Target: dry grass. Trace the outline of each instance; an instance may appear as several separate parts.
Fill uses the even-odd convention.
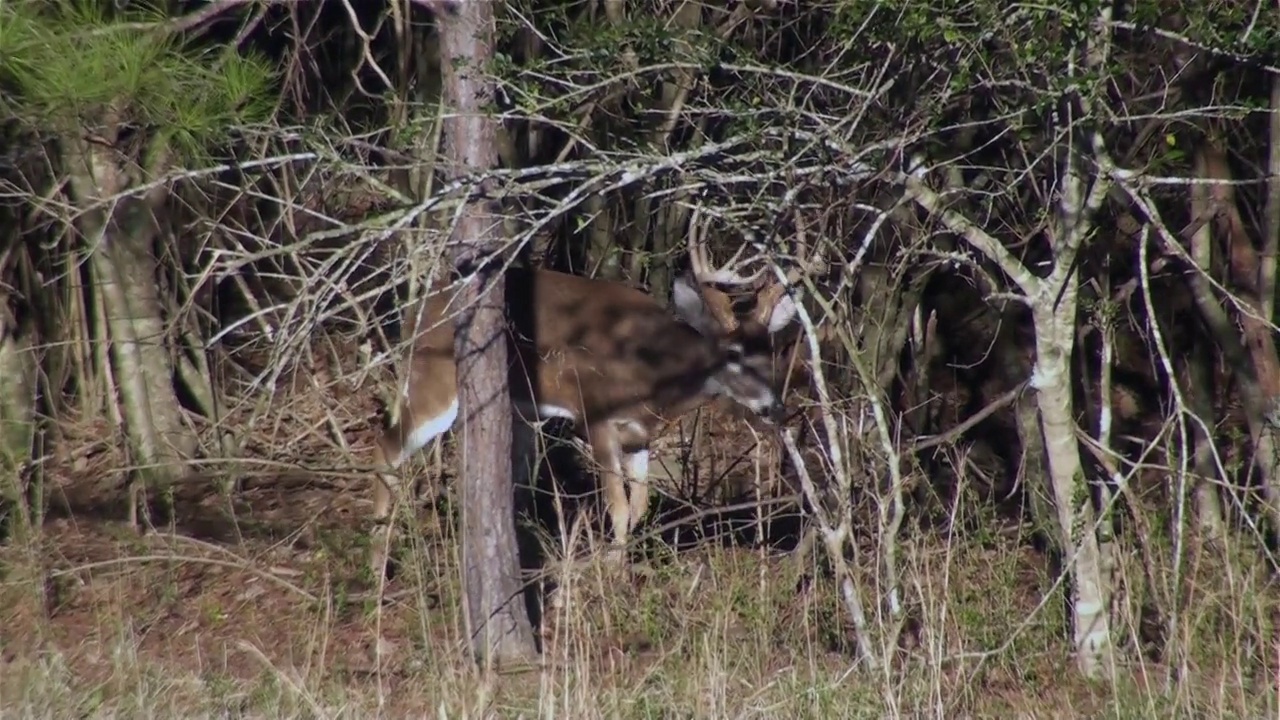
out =
[[[368,447],[368,415],[362,406],[328,401],[304,385],[278,395],[291,408],[256,452],[313,469],[263,472],[230,505],[208,482],[181,489],[174,526],[139,537],[86,488],[109,489],[120,459],[100,442],[93,453],[73,453],[46,468],[58,502],[71,509],[48,520],[32,544],[0,548],[0,717],[272,717],[853,718],[910,717],[1264,717],[1276,714],[1275,592],[1263,571],[1204,552],[1184,569],[1185,611],[1178,621],[1182,682],[1170,685],[1168,667],[1143,660],[1143,574],[1133,561],[1123,563],[1118,635],[1126,661],[1109,684],[1077,679],[1064,635],[1062,598],[1042,555],[1031,549],[1022,529],[994,517],[958,518],[956,534],[907,528],[901,554],[911,626],[889,669],[871,673],[853,667],[851,634],[835,602],[834,589],[817,560],[710,542],[679,551],[650,539],[647,571],[621,575],[596,563],[548,563],[558,585],[544,613],[542,665],[517,672],[485,674],[471,664],[462,642],[457,557],[447,502],[419,512],[413,532],[402,534],[402,571],[378,598],[363,563],[368,490],[359,472],[316,474],[322,460],[337,468],[345,455],[316,428],[341,426],[356,458]],[[858,563],[867,599],[876,589],[873,533],[868,532]],[[572,551],[552,542],[550,557],[581,556],[581,537],[571,532]],[[337,419],[318,408],[347,408]],[[972,502],[958,513],[982,512]]]
[[[1274,665],[1256,656],[1248,611],[1219,581],[1203,576],[1205,613],[1184,619],[1184,631],[1197,643],[1182,692],[1166,692],[1163,667],[1135,664],[1119,670],[1115,690],[1075,680],[1061,634],[1061,603],[1040,601],[1053,584],[1038,555],[1010,538],[963,544],[923,540],[912,547],[909,575],[919,627],[915,646],[898,654],[892,671],[869,674],[851,667],[850,640],[823,574],[789,556],[763,557],[754,550],[714,547],[656,557],[646,573],[620,577],[600,565],[579,563],[566,570],[545,619],[542,667],[489,677],[471,667],[461,641],[455,550],[441,537],[425,537],[405,552],[410,570],[390,583],[385,601],[376,602],[362,573],[359,534],[336,527],[316,532],[317,540],[249,538],[231,547],[160,532],[140,539],[119,522],[63,520],[49,522],[38,547],[5,549],[2,587],[4,670],[0,675],[0,715],[7,717],[374,717],[657,717],[738,718],[934,716],[1135,717],[1260,717],[1274,713]]]

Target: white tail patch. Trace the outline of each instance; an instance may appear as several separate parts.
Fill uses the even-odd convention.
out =
[[[413,429],[399,455],[391,465],[396,468],[409,457],[424,447],[434,439],[452,427],[457,418],[459,407],[456,396],[449,406],[440,415],[426,420]]]
[[[768,332],[772,334],[780,331],[789,325],[796,316],[798,311],[798,307],[794,298],[790,295],[783,295],[778,301],[771,312],[767,327]]]

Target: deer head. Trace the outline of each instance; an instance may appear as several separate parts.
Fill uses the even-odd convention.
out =
[[[719,393],[759,413],[761,398],[758,388],[761,383],[769,386],[771,393],[778,383],[772,381],[781,352],[780,333],[792,325],[797,317],[799,292],[797,285],[803,274],[821,274],[828,267],[823,254],[809,248],[803,223],[797,222],[795,265],[785,273],[785,281],[779,281],[770,265],[770,258],[763,253],[746,254],[749,245],[743,244],[724,264],[714,265],[705,242],[705,228],[699,228],[699,214],[696,208],[691,219],[689,270],[675,280],[672,296],[673,311],[679,318],[708,336],[721,338],[727,359],[724,370],[714,378]],[[754,309],[741,316],[734,313],[732,297],[717,286],[744,288],[756,297]]]

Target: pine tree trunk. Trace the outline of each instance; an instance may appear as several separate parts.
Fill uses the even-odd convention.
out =
[[[110,342],[112,367],[118,380],[120,407],[137,468],[131,488],[135,507],[139,487],[167,488],[181,478],[196,447],[194,435],[185,423],[172,380],[174,372],[166,340],[165,323],[157,287],[157,260],[151,248],[155,223],[140,200],[108,201],[127,189],[127,179],[107,151],[73,139],[69,144],[76,148],[70,157],[71,181],[81,205],[86,208],[81,226],[90,248],[90,265],[104,313]]]
[[[11,535],[20,541],[28,538],[39,516],[39,507],[34,513],[23,475],[31,461],[36,422],[36,354],[29,337],[20,333],[14,317],[9,311],[5,294],[0,291],[0,527],[0,538]]]
[[[503,662],[525,658],[537,652],[523,596],[514,519],[514,494],[511,458],[513,418],[508,390],[508,351],[501,263],[483,262],[503,248],[500,218],[481,200],[468,203],[454,229],[453,265],[470,276],[458,294],[462,310],[456,320],[455,349],[458,370],[462,504],[462,550],[466,612],[471,648],[478,660]],[[497,122],[485,114],[492,98],[492,84],[483,74],[492,54],[495,35],[494,5],[487,2],[455,2],[444,0],[433,5],[439,22],[445,100],[453,114],[445,122],[446,172],[455,177],[497,166]]]

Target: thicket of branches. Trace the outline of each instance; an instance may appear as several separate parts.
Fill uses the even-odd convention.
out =
[[[829,272],[805,277],[802,347],[812,363],[803,388],[819,462],[787,438],[785,472],[802,491],[867,664],[884,663],[909,617],[899,558],[901,541],[965,501],[1017,508],[1060,564],[1080,670],[1091,677],[1109,672],[1115,652],[1152,654],[1179,665],[1186,565],[1203,552],[1272,572],[1280,516],[1280,362],[1273,321],[1280,222],[1280,15],[1260,2],[1010,5],[1004,3],[812,2],[503,2],[493,63],[502,168],[444,184],[438,153],[441,121],[439,52],[430,12],[421,3],[172,3],[161,12],[69,2],[0,5],[0,79],[5,117],[0,267],[0,449],[10,534],[38,529],[47,461],[76,447],[77,433],[106,433],[126,447],[132,487],[159,491],[192,474],[195,460],[232,491],[257,427],[274,421],[269,392],[284,374],[308,366],[317,333],[344,335],[368,349],[368,364],[390,361],[400,308],[435,271],[461,201],[482,186],[508,210],[506,236],[522,261],[631,282],[664,298],[682,265],[694,210],[725,257],[745,243],[791,269],[803,253],[822,253]],[[1112,629],[1127,614],[1141,614],[1150,637],[1121,639]],[[1277,631],[1262,615],[1247,621],[1260,638]],[[973,494],[959,478],[984,477]]]

